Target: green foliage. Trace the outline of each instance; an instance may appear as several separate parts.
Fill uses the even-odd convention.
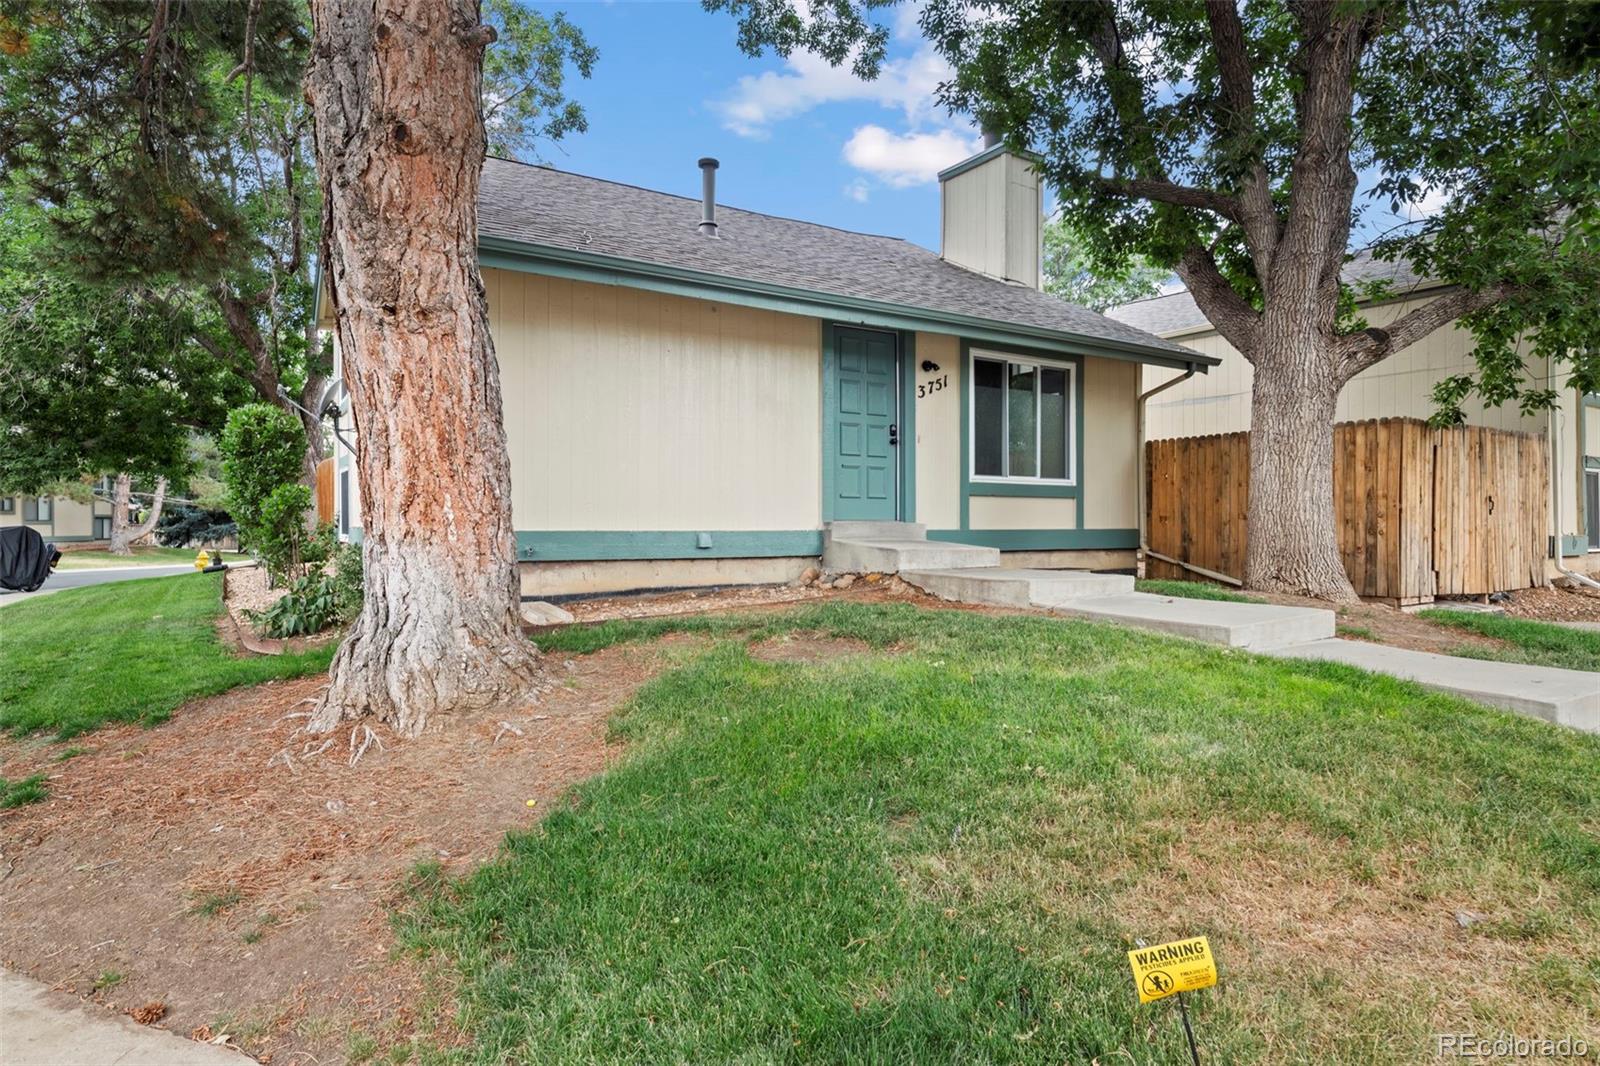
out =
[[[363,549],[359,544],[343,543],[336,548],[333,560],[334,598],[339,619],[346,622],[354,620],[361,610],[364,598],[364,568]]]
[[[921,7],[920,28],[955,73],[938,89],[939,102],[998,131],[1012,148],[1034,150],[1089,263],[1113,276],[1141,264],[1181,269],[1234,313],[1218,325],[1243,349],[1270,290],[1258,271],[1309,263],[1328,275],[1354,227],[1377,204],[1418,217],[1377,242],[1378,258],[1408,261],[1419,274],[1483,295],[1484,306],[1459,312],[1477,340],[1477,369],[1440,385],[1441,420],[1450,421],[1468,395],[1529,411],[1553,404],[1542,360],[1571,372],[1570,388],[1600,388],[1600,57],[1594,5],[1507,3],[1500,0],[1412,0],[1406,3],[1295,4],[1280,0],[1211,5],[1135,0],[1110,4],[1028,0],[1004,3],[930,0]],[[821,5],[775,0],[703,0],[704,7],[732,12],[746,53],[811,51],[866,78],[877,75],[885,57],[887,0],[845,0]],[[1350,312],[1354,296],[1329,287],[1295,307],[1309,330],[1335,320],[1354,344],[1366,325]],[[1370,197],[1353,199],[1358,174],[1369,175]],[[1441,211],[1420,210],[1442,192],[1449,198]]]
[[[0,777],[0,809],[8,809],[41,802],[48,798],[47,774],[37,773],[15,782]]]
[[[1600,633],[1576,629],[1551,623],[1500,615],[1439,608],[1420,612],[1420,616],[1440,625],[1472,632],[1504,643],[1504,647],[1491,649],[1466,646],[1454,650],[1453,654],[1600,673]]]
[[[217,623],[223,612],[220,574],[190,574],[126,581],[60,591],[49,596],[0,607],[4,654],[0,654],[0,729],[19,736],[43,731],[65,740],[110,723],[158,724],[186,701],[238,686],[326,671],[332,647],[278,656],[240,656],[218,639]]]
[[[352,621],[361,609],[363,576],[361,551],[357,545],[343,544],[335,552],[331,569],[319,569],[293,580],[285,594],[264,610],[251,613],[250,617],[258,632],[268,637],[283,638],[315,634],[333,625]]]
[[[546,14],[514,0],[484,0],[482,19],[497,31],[497,40],[485,51],[483,77],[484,112],[489,154],[517,158],[534,156],[539,140],[557,141],[569,133],[587,131],[587,118],[580,104],[566,96],[564,83],[569,63],[583,79],[590,77],[599,53],[561,12]]]
[[[305,446],[305,431],[299,419],[277,407],[257,403],[237,408],[230,414],[220,441],[223,480],[227,486],[229,511],[238,526],[242,544],[259,553],[275,577],[289,577],[306,558],[305,516],[311,505],[311,490],[299,482]]]
[[[1180,598],[1230,602],[1258,602],[1253,598],[1218,584],[1203,581],[1148,579],[1141,579],[1136,583],[1137,591]]]
[[[226,512],[199,508],[187,505],[178,505],[164,509],[155,531],[156,539],[161,546],[184,548],[194,545],[203,546],[217,543],[227,537],[238,536],[238,527]]]
[[[1141,256],[1119,257],[1108,262],[1095,258],[1096,244],[1079,233],[1070,220],[1057,216],[1049,220],[1044,228],[1043,270],[1045,291],[1069,301],[1101,312],[1118,305],[1158,295],[1164,283],[1172,277],[1172,270],[1153,264]]]
[[[181,322],[127,290],[91,285],[45,268],[41,255],[52,239],[41,213],[0,191],[0,411],[4,412],[6,433],[0,433],[0,488],[10,493],[43,494],[61,482],[77,482],[106,473],[128,472],[142,479],[163,475],[181,484],[190,467],[188,449],[191,427],[217,429],[239,391],[236,381],[185,336]]]
[[[280,486],[272,491],[261,504],[258,517],[250,526],[239,526],[247,538],[246,544],[261,561],[275,581],[289,580],[299,577],[328,558],[333,540],[332,527],[325,525],[309,531],[306,522],[313,501],[310,488],[299,482]]]
[[[611,719],[626,754],[540,820],[510,834],[495,859],[455,879],[430,863],[409,879],[398,938],[439,966],[471,1038],[464,1062],[605,1062],[1188,1063],[1181,1026],[1136,1001],[1123,953],[1134,944],[1206,932],[1222,962],[1224,987],[1189,999],[1207,1063],[1403,1063],[1431,1053],[1442,980],[1476,981],[1474,1025],[1509,1032],[1534,1011],[1553,1032],[1583,1032],[1598,1002],[1581,969],[1560,985],[1584,990],[1554,997],[1525,979],[1536,960],[1592,959],[1600,948],[1594,820],[1600,812],[1600,739],[1466,703],[1396,680],[1328,664],[1282,661],[1097,625],[888,605],[830,604],[779,613],[626,621],[552,631],[549,647],[645,638],[680,629],[706,638],[659,647],[670,664]],[[1538,897],[1546,939],[1475,925],[1467,955],[1436,952],[1415,968],[1346,965],[1325,950],[1345,930],[1408,920],[1461,937],[1449,916],[1463,904],[1493,918],[1522,919]],[[761,660],[762,640],[852,639],[849,654],[810,662]],[[1339,907],[1291,908],[1278,885]],[[1508,950],[1524,963],[1487,972],[1478,959]],[[1262,951],[1263,931],[1313,923]]]
[[[142,282],[153,276],[206,285],[250,265],[260,230],[251,193],[259,193],[258,174],[240,137],[243,90],[248,82],[256,107],[268,93],[281,100],[294,99],[310,38],[302,8],[295,0],[260,0],[255,4],[5,4],[6,26],[19,41],[8,53],[2,100],[11,122],[0,142],[0,158],[37,202],[51,204],[50,219],[60,260],[88,279]],[[249,52],[249,77],[228,77]]]

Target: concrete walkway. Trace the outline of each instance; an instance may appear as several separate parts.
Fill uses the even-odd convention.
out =
[[[1327,639],[1267,651],[1277,657],[1333,661],[1410,680],[1434,689],[1590,733],[1600,734],[1600,673],[1510,663],[1429,653],[1358,641]]]
[[[0,1066],[217,1066],[243,1066],[255,1060],[222,1047],[198,1043],[160,1029],[140,1025],[125,1016],[111,1012],[17,974],[0,969]]]

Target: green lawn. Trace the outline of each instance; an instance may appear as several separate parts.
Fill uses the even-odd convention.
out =
[[[531,830],[510,835],[499,858],[459,881],[419,867],[396,922],[403,942],[440,971],[472,1062],[1188,1062],[1172,1002],[1138,1007],[1124,953],[1135,944],[1206,933],[1220,958],[1221,987],[1190,997],[1205,1062],[1432,1062],[1434,1032],[1594,1035],[1600,991],[1600,740],[1331,664],[1287,663],[1087,623],[842,602],[746,619],[661,619],[569,628],[540,636],[545,648],[566,656],[681,629],[708,639],[644,688],[613,720],[629,754]],[[866,651],[814,663],[759,661],[749,642],[787,629],[860,639]]]
[[[331,646],[299,655],[237,657],[218,641],[214,623],[221,614],[221,574],[197,574],[123,581],[60,592],[0,608],[0,728],[17,735],[47,731],[62,739],[114,722],[160,723],[182,702],[242,685],[325,670],[332,654]]]
[[[1136,582],[1136,591],[1181,598],[1234,602],[1256,602],[1252,597],[1219,584],[1198,581],[1151,579],[1141,579]]]
[[[1600,632],[1585,631],[1537,621],[1486,613],[1434,609],[1420,612],[1421,616],[1441,625],[1473,632],[1505,642],[1505,647],[1488,649],[1464,646],[1451,653],[1456,655],[1588,671],[1600,671]]]
[[[114,555],[106,548],[84,549],[64,552],[57,570],[79,570],[150,565],[155,566],[192,565],[200,549],[142,546],[134,548],[132,557]],[[224,561],[231,563],[247,561],[250,557],[241,552],[224,552]],[[214,563],[219,552],[208,550]]]

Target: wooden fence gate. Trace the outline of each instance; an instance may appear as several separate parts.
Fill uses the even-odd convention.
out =
[[[1548,543],[1548,479],[1545,440],[1538,435],[1471,426],[1435,430],[1412,418],[1338,424],[1334,429],[1334,499],[1336,524],[1345,567],[1358,595],[1409,603],[1424,602],[1439,595],[1476,595],[1543,584]],[[1246,549],[1249,470],[1249,433],[1150,441],[1147,445],[1148,544],[1153,551],[1224,574],[1242,577]],[[1150,559],[1148,573],[1161,577],[1191,576],[1181,568]]]
[[[334,460],[330,457],[320,461],[316,468],[315,509],[318,525],[332,523],[335,516],[334,477]]]

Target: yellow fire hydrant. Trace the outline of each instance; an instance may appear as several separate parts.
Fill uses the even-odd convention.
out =
[[[208,552],[202,549],[198,554],[194,562],[195,569],[198,571],[203,571],[209,566],[211,561]]]

